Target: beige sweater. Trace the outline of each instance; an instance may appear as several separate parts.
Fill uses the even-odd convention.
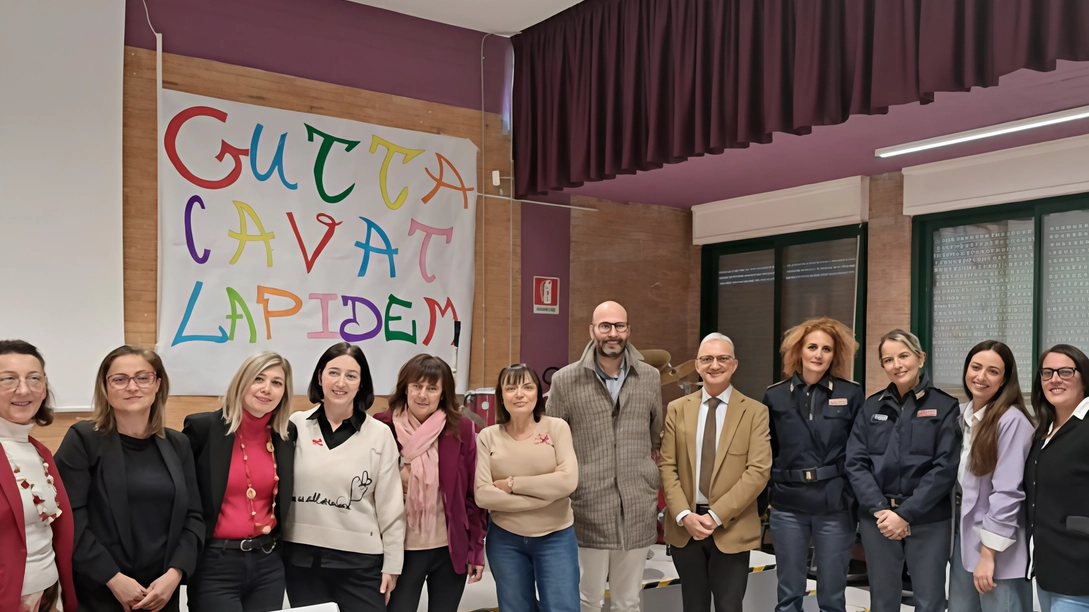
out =
[[[382,573],[400,574],[402,569],[406,521],[402,487],[398,473],[399,451],[389,426],[368,415],[359,430],[350,439],[331,450],[322,443],[322,434],[317,419],[309,419],[316,408],[291,414],[290,420],[299,429],[294,459],[294,482],[293,501],[284,525],[284,537],[286,541],[352,552],[383,555]]]
[[[490,511],[491,520],[504,530],[526,537],[539,537],[567,528],[573,524],[573,516],[569,497],[578,484],[578,468],[569,426],[562,420],[542,415],[531,436],[524,440],[513,440],[499,424],[482,429],[478,437],[478,454],[475,491],[477,505]],[[513,493],[509,494],[494,486],[493,482],[513,476]]]

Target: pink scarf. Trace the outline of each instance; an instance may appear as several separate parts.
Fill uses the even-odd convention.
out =
[[[398,440],[402,446],[402,454],[406,461],[410,463],[410,472],[407,496],[407,510],[409,528],[429,533],[434,530],[437,522],[439,491],[438,450],[437,439],[445,428],[447,418],[445,411],[437,410],[421,424],[405,406],[393,418]]]

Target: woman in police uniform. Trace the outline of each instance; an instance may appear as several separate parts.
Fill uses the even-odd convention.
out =
[[[847,443],[854,420],[864,401],[864,393],[859,385],[849,380],[858,344],[848,326],[829,318],[807,320],[787,332],[780,348],[786,378],[766,391],[763,403],[769,407],[772,449],[774,458],[769,490],[771,507],[770,524],[776,560],[778,612],[801,612],[803,599],[807,592],[807,556],[811,539],[819,574],[818,602],[821,612],[844,612],[847,571],[855,538],[856,518],[853,509],[853,499],[844,470]]]
[[[860,531],[865,552],[871,590],[871,612],[898,612],[901,608],[902,575],[905,559],[911,578],[916,612],[943,612],[946,605],[946,567],[951,551],[953,510],[951,493],[956,480],[960,458],[961,434],[956,422],[960,411],[957,400],[931,385],[923,367],[926,357],[916,336],[898,329],[883,335],[878,348],[881,364],[891,382],[886,389],[869,397],[856,419],[847,450],[846,470],[859,506]]]

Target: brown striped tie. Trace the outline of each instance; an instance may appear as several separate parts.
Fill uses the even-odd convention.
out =
[[[712,397],[707,402],[708,408],[704,426],[704,430],[701,448],[699,490],[706,499],[710,500],[709,491],[712,473],[714,466],[716,451],[716,411],[721,402],[720,398]]]

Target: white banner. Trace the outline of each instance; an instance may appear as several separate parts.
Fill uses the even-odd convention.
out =
[[[278,351],[293,364],[295,393],[305,395],[317,359],[327,347],[343,340],[358,344],[367,356],[377,394],[391,393],[400,365],[419,352],[434,354],[454,365],[454,321],[461,323],[457,378],[459,393],[467,389],[474,283],[477,150],[472,141],[163,90],[159,163],[159,293],[158,350],[170,375],[172,395],[222,395],[243,359],[261,350]]]

